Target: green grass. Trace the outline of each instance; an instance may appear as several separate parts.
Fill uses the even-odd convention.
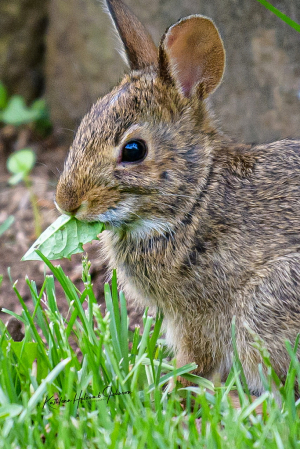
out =
[[[198,386],[185,389],[178,387],[170,392],[167,381],[178,374],[192,378],[193,363],[176,370],[174,362],[168,358],[168,352],[161,334],[162,316],[152,317],[144,314],[144,330],[141,336],[138,328],[132,334],[128,329],[128,319],[124,295],[117,291],[116,276],[114,272],[111,286],[105,284],[106,315],[102,316],[94,294],[87,260],[83,261],[82,292],[77,289],[59,266],[55,267],[45,259],[53,274],[45,277],[44,283],[39,293],[34,282],[27,280],[34,305],[34,312],[30,313],[15,285],[14,289],[23,307],[22,315],[16,317],[25,324],[25,338],[20,342],[13,342],[2,322],[0,326],[0,448],[166,448],[276,448],[280,449],[300,448],[300,435],[299,404],[294,397],[294,382],[300,379],[300,367],[293,348],[288,348],[291,355],[291,365],[287,382],[284,386],[279,381],[260,342],[255,342],[263,354],[268,376],[262,374],[266,392],[253,403],[249,400],[242,370],[237,353],[232,370],[225,385],[215,389],[214,395],[206,391],[205,387],[213,389],[212,383],[194,375],[193,379]],[[57,308],[55,288],[57,281],[62,285],[69,308],[67,318],[62,317]],[[237,388],[242,406],[239,410],[232,407],[227,394],[233,388]],[[262,403],[263,415],[257,415],[254,408]],[[96,400],[77,399],[100,395]],[[274,389],[281,401],[274,399]],[[124,393],[112,396],[110,392]],[[184,398],[185,407],[181,406]]]

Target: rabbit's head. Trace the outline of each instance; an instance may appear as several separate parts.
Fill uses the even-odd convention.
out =
[[[212,143],[216,137],[216,131],[209,121],[205,106],[205,100],[216,88],[221,81],[224,69],[225,55],[222,41],[216,28],[210,19],[196,15],[182,19],[166,31],[157,50],[150,36],[137,19],[120,0],[107,0],[108,7],[122,41],[131,71],[110,93],[96,103],[81,122],[57,187],[56,200],[57,206],[61,212],[75,215],[78,219],[88,221],[101,221],[112,227],[126,229],[140,229],[142,233],[152,229],[167,229],[184,215],[194,197],[203,187],[207,178],[212,156]]]

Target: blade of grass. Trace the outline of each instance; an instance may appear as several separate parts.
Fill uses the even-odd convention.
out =
[[[232,320],[232,334],[231,332],[233,349],[235,360],[235,362],[237,366],[237,370],[238,372],[239,370],[242,381],[245,392],[248,398],[249,402],[251,402],[251,397],[246,378],[244,372],[242,364],[240,360],[237,348],[236,340],[235,323],[236,317],[234,316]]]
[[[54,313],[58,310],[56,301],[55,292],[55,288],[54,277],[51,275],[46,275],[46,279],[45,277],[46,283],[46,289],[47,299],[48,305],[51,311]]]
[[[1,312],[8,314],[14,317],[18,320],[22,322],[24,325],[27,324],[26,320],[20,315],[16,314],[16,313],[5,308],[1,308]]]
[[[123,292],[121,290],[119,294],[120,301],[121,317],[120,340],[120,348],[122,353],[123,359],[123,368],[126,375],[128,374],[129,370],[128,344],[128,317],[126,304],[126,300]]]
[[[88,321],[79,298],[78,295],[77,290],[74,285],[71,281],[64,273],[60,266],[54,267],[52,263],[38,250],[36,250],[37,253],[50,269],[62,286],[70,302],[74,300],[74,304],[86,333],[90,336],[91,343],[95,343],[95,335],[91,323]]]
[[[34,393],[28,402],[26,409],[23,411],[19,418],[19,422],[23,422],[25,420],[26,416],[38,403],[42,401],[42,397],[46,391],[47,387],[47,384],[51,384],[56,378],[63,370],[67,364],[71,361],[71,357],[61,361],[47,376],[41,383],[37,390]]]
[[[261,396],[256,399],[242,411],[239,417],[239,419],[243,420],[248,417],[249,417],[250,414],[254,412],[257,407],[261,404],[269,397],[270,393],[268,391],[264,393]]]
[[[28,309],[23,299],[19,293],[15,285],[15,283],[13,287],[13,288],[22,306],[24,312],[27,319],[30,324],[30,328],[33,333],[35,340],[38,344],[40,349],[40,352],[43,358],[50,369],[51,369],[51,366],[48,358],[46,353],[44,344],[41,338],[38,333]]]
[[[109,284],[106,283],[104,287],[105,301],[107,309],[110,314],[110,325],[109,323],[110,328],[113,346],[119,360],[123,359],[122,358],[122,354],[118,337],[120,334],[120,330],[118,333],[116,322],[118,318],[116,318],[115,313],[111,291]],[[119,325],[119,330],[120,328],[120,323]]]
[[[279,18],[297,31],[300,32],[300,24],[294,21],[289,17],[280,11],[270,3],[268,1],[264,0],[256,0],[259,2],[266,8],[273,13]]]
[[[117,284],[116,270],[114,268],[113,272],[111,284],[111,292],[113,307],[114,313],[114,317],[117,334],[118,335],[120,335],[120,326],[121,328],[120,320],[119,301],[118,291]]]
[[[48,342],[49,338],[48,331],[45,325],[43,313],[43,310],[40,304],[45,288],[46,284],[46,280],[44,281],[39,295],[38,296],[36,285],[34,281],[29,281],[28,277],[26,275],[26,282],[30,290],[34,306],[35,306],[32,316],[33,321],[35,317],[38,325],[41,329],[44,336],[45,336]]]

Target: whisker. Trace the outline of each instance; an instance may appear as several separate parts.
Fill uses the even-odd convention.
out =
[[[37,166],[43,166],[47,168],[55,177],[57,179],[58,179],[57,174],[58,173],[55,173],[52,169],[51,170],[47,164],[41,162],[37,162],[36,165]],[[57,167],[55,168],[59,171]],[[60,171],[59,174],[60,176]]]
[[[57,129],[58,132],[63,131],[69,131],[73,133],[75,133],[76,130],[74,129],[64,128],[62,127]]]

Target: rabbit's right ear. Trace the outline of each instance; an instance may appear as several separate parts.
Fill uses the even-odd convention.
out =
[[[150,35],[146,29],[133,13],[130,10],[121,0],[105,0],[109,14],[113,21],[124,47],[127,62],[132,70],[138,70],[151,65],[157,66],[158,58],[158,51]]]
[[[222,40],[213,22],[208,18],[198,15],[194,15],[181,20],[167,30],[161,41],[159,49],[159,72],[160,76],[165,82],[174,83],[182,94],[188,98],[196,95],[201,99],[206,97],[215,90],[221,81],[225,66],[225,52]]]

